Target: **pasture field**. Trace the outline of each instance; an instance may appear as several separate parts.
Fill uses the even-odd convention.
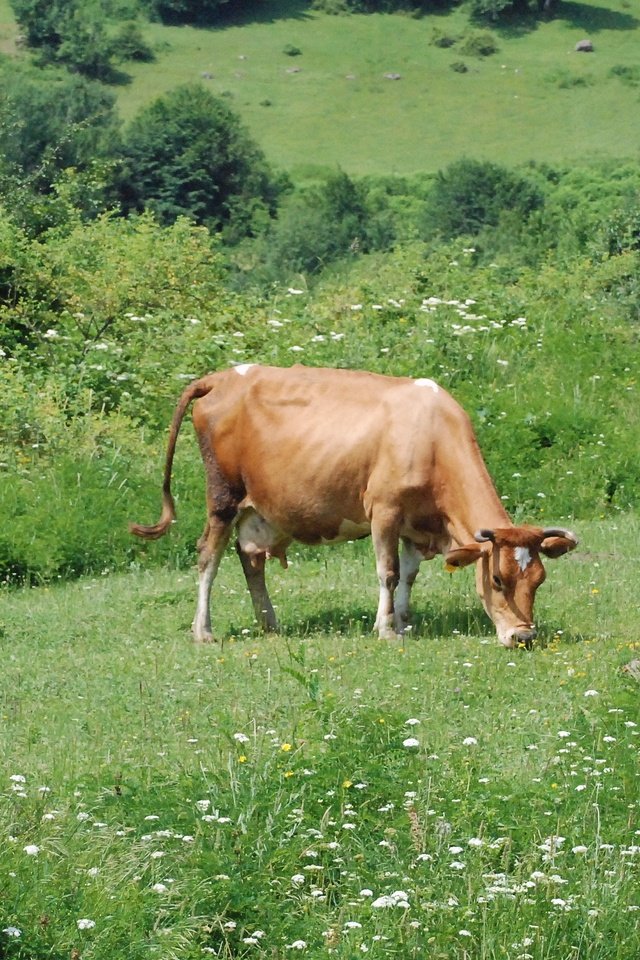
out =
[[[548,580],[538,594],[539,641],[533,653],[501,649],[475,595],[471,571],[448,576],[439,562],[424,565],[415,590],[415,627],[402,641],[386,644],[370,634],[377,596],[370,543],[322,551],[292,551],[289,571],[270,565],[269,580],[284,630],[278,638],[256,633],[235,554],[225,555],[214,591],[215,645],[194,646],[188,633],[195,599],[195,575],[164,568],[0,593],[2,764],[0,787],[0,956],[4,958],[222,958],[370,957],[541,960],[632,960],[640,952],[640,823],[638,819],[638,683],[620,668],[639,654],[637,582],[640,575],[638,516],[620,514],[617,518],[576,523],[581,544],[572,555],[547,564]]]
[[[289,171],[296,180],[339,167],[351,175],[432,172],[463,156],[496,160],[510,165],[535,160],[552,163],[638,156],[640,120],[637,67],[640,20],[636,6],[624,0],[561,2],[553,21],[520,21],[492,29],[498,52],[485,58],[464,53],[464,40],[487,27],[470,25],[465,6],[445,16],[430,14],[418,19],[402,15],[328,16],[291,1],[261,5],[257,19],[210,30],[150,24],[144,33],[158,52],[155,63],[126,65],[133,82],[118,89],[119,108],[126,121],[152,100],[181,83],[202,81],[211,92],[226,97],[276,167]],[[596,46],[593,54],[575,54],[575,43],[588,35]],[[457,41],[445,50],[432,44],[436,32]],[[451,69],[454,63],[465,63],[466,74]],[[299,56],[286,55],[286,48],[299,48]],[[398,80],[385,79],[385,74],[399,74]]]

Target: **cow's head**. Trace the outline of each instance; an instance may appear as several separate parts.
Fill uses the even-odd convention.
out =
[[[571,531],[559,528],[542,528],[530,526],[515,527],[480,530],[475,533],[475,542],[450,551],[446,557],[447,568],[462,567],[477,561],[476,579],[477,589],[487,613],[495,624],[499,639],[505,647],[515,647],[523,643],[529,649],[537,633],[533,620],[533,607],[536,590],[547,576],[539,554],[555,559],[573,549],[578,545],[577,537]]]

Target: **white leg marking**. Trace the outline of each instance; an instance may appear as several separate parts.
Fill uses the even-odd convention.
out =
[[[439,392],[439,386],[432,380],[428,378],[419,378],[414,381],[415,385],[419,387],[427,387],[431,389],[436,393]]]
[[[212,634],[210,614],[210,596],[213,583],[219,567],[220,556],[212,556],[204,568],[199,574],[198,595],[197,606],[192,628],[195,640],[199,642],[211,642]]]
[[[411,590],[417,574],[422,557],[413,543],[405,539],[400,557],[400,578],[394,601],[394,626],[397,633],[402,634],[409,623],[409,615]]]
[[[381,578],[379,575],[380,584],[379,601],[374,628],[378,633],[380,639],[394,639],[396,635],[394,625],[393,602],[393,592],[384,584],[384,574]]]

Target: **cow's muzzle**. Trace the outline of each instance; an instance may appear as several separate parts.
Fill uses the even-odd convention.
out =
[[[510,648],[523,647],[528,650],[532,650],[533,642],[537,635],[537,631],[534,626],[528,627],[516,628],[510,631],[502,641],[505,647]]]

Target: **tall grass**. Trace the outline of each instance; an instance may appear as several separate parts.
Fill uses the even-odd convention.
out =
[[[7,958],[224,957],[416,957],[628,960],[638,953],[637,683],[620,668],[637,653],[638,519],[623,516],[617,521],[581,523],[579,551],[548,565],[549,579],[539,592],[540,643],[532,654],[503,651],[482,613],[468,572],[451,577],[428,563],[416,586],[416,629],[401,643],[383,644],[371,635],[376,580],[370,553],[362,543],[328,551],[294,552],[290,571],[268,570],[283,629],[282,637],[264,637],[254,631],[253,618],[235,556],[225,556],[213,594],[218,645],[194,648],[188,632],[195,596],[192,574],[143,573],[81,581],[69,586],[0,593],[0,626],[3,647],[0,869],[2,873],[0,949]]]

